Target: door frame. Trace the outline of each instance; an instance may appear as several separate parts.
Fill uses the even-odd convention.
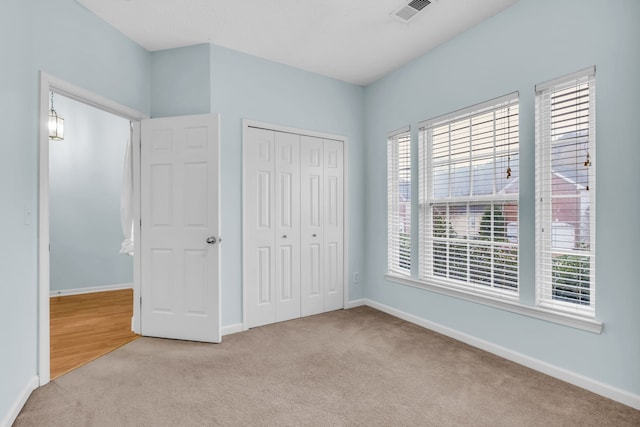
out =
[[[145,114],[41,71],[40,73],[38,133],[39,147],[38,208],[38,264],[37,268],[38,284],[38,375],[40,387],[50,382],[50,311],[49,307],[50,293],[50,221],[49,198],[49,151],[48,120],[50,91],[128,120],[132,122],[134,224],[134,266],[133,283],[134,299],[132,325],[132,330],[138,334],[140,330],[140,305],[134,302],[139,301],[140,283],[140,147],[140,121],[149,117]]]
[[[344,279],[343,294],[343,309],[349,308],[349,286],[351,282],[349,274],[349,223],[350,219],[349,210],[349,199],[348,195],[349,183],[349,146],[347,137],[340,135],[272,124],[249,119],[242,119],[242,172],[245,168],[244,149],[244,142],[247,138],[247,131],[249,127],[254,127],[272,131],[290,133],[294,134],[338,141],[343,142],[343,259],[343,275]],[[242,307],[243,331],[248,330],[248,298],[244,281],[246,276],[244,263],[242,261]],[[244,257],[245,242],[247,237],[244,232],[244,226],[242,226],[242,260],[244,261]],[[242,203],[244,203],[245,191],[245,183],[243,178],[242,185]],[[242,224],[244,224],[245,208],[246,207],[242,206]]]

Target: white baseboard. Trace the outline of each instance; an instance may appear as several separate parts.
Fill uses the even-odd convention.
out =
[[[29,381],[18,396],[14,403],[11,407],[9,411],[3,418],[0,422],[0,427],[10,427],[14,422],[17,417],[24,406],[27,400],[33,391],[38,387],[39,383],[38,377],[35,376],[29,380]]]
[[[244,331],[242,323],[237,323],[235,324],[227,325],[221,327],[221,335],[224,336]]]
[[[409,322],[439,333],[501,357],[553,377],[629,406],[640,410],[640,395],[629,392],[595,380],[585,376],[531,357],[442,325],[371,300],[365,300],[366,305]]]
[[[103,285],[99,286],[73,289],[55,290],[50,290],[50,297],[65,296],[82,294],[99,292],[129,289],[133,289],[133,283],[123,283],[121,284]]]
[[[347,302],[344,307],[345,309],[349,309],[361,306],[367,305],[367,300],[365,299],[358,299],[356,300],[352,300]]]

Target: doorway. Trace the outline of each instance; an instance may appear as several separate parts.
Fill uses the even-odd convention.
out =
[[[49,351],[51,339],[49,328],[50,318],[49,296],[50,290],[50,202],[49,161],[50,153],[48,121],[50,91],[121,117],[131,122],[133,201],[133,235],[139,237],[133,240],[133,314],[131,330],[140,335],[209,342],[221,342],[220,328],[219,209],[219,165],[220,115],[215,113],[187,116],[150,119],[143,114],[49,75],[41,72],[39,130],[38,282],[38,372],[40,385],[47,384],[51,378]],[[167,231],[174,234],[166,238]]]
[[[130,131],[130,122],[120,117],[55,93],[53,98],[56,113],[65,119],[64,139],[59,141],[51,140],[49,147],[49,205],[50,227],[50,286],[51,296],[71,295],[92,292],[131,288],[133,283],[133,258],[120,250],[123,236],[121,221],[121,197],[123,190],[123,167]]]
[[[54,92],[54,96],[64,97],[115,115],[131,123],[133,150],[133,200],[139,200],[139,159],[140,122],[148,117],[141,113],[68,83],[45,73],[41,73],[40,98],[39,143],[40,147],[39,170],[38,247],[39,325],[38,372],[41,386],[49,382],[51,377],[50,364],[50,308],[49,304],[51,288],[51,256],[50,247],[51,243],[50,164],[50,143],[55,142],[49,140],[48,121],[50,93]],[[140,267],[138,241],[134,248],[132,280],[133,284],[133,301],[139,299]],[[139,305],[134,303],[133,309],[132,330],[139,333]],[[140,218],[139,207],[134,202],[134,218]],[[134,235],[139,235],[139,224],[134,220]]]
[[[137,337],[131,330],[133,303],[133,260],[129,235],[124,239],[125,232],[131,233],[133,219],[127,213],[131,212],[131,160],[129,143],[131,130],[131,121],[58,94],[52,94],[52,104],[58,116],[64,118],[64,134],[49,142],[50,280],[50,359],[52,380],[129,342]]]

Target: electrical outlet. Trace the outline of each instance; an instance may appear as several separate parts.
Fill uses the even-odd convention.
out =
[[[354,272],[353,275],[353,283],[355,284],[359,283],[359,274],[358,272]]]

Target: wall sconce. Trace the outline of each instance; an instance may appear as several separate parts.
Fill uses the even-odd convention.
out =
[[[53,91],[51,91],[51,108],[49,114],[49,120],[48,124],[49,132],[49,140],[59,141],[64,140],[64,119],[55,111],[53,103]]]

